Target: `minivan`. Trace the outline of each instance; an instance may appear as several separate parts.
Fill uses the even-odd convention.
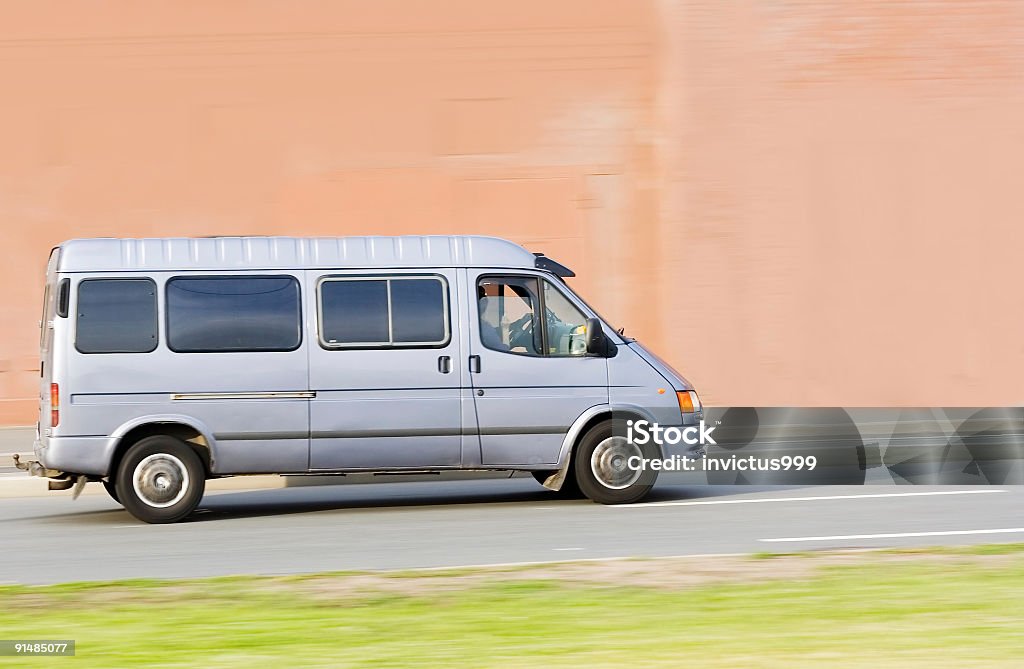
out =
[[[623,436],[621,424],[641,419],[667,426],[692,426],[702,419],[701,402],[689,382],[653,353],[615,329],[566,285],[573,272],[558,262],[506,240],[481,236],[371,236],[332,238],[244,237],[70,240],[52,249],[47,268],[41,336],[40,410],[34,460],[19,465],[51,480],[50,489],[66,489],[96,480],[137,519],[155,524],[186,518],[200,503],[207,479],[251,474],[324,475],[466,471],[528,472],[548,489],[608,504],[638,502],[652,488],[656,473],[626,466],[631,455],[662,457],[660,446],[638,447]]]

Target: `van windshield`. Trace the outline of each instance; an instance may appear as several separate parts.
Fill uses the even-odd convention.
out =
[[[606,318],[580,295],[579,293],[575,291],[563,279],[562,284],[564,288],[580,301],[585,306],[603,322],[611,328],[617,333],[623,336],[624,328],[617,328]]]

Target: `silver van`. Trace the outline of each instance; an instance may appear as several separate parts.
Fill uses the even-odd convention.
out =
[[[656,473],[626,466],[630,455],[661,457],[660,446],[640,447],[622,435],[628,421],[645,420],[665,426],[694,426],[703,418],[700,402],[690,383],[657,356],[615,330],[568,287],[569,268],[503,239],[477,235],[325,238],[253,237],[71,240],[53,249],[48,263],[41,335],[41,392],[36,461],[19,464],[62,490],[96,480],[135,517],[151,523],[174,522],[187,516],[202,499],[206,479],[251,474],[433,473],[454,470],[528,471],[547,488],[609,504],[636,502],[651,489]]]

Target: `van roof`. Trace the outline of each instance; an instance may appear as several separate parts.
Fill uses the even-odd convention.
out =
[[[58,272],[154,271],[342,268],[491,267],[533,268],[545,266],[535,254],[508,240],[486,236],[452,235],[435,236],[282,237],[254,236],[194,238],[155,238],[127,239],[109,238],[74,239],[61,243]]]

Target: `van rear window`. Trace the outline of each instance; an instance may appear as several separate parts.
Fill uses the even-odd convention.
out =
[[[376,278],[329,278],[320,283],[320,323],[322,343],[330,348],[351,347],[430,347],[446,345],[449,339],[447,287],[440,277],[393,276]]]
[[[157,311],[155,282],[148,279],[87,279],[79,282],[76,315],[75,347],[82,353],[146,353],[155,350],[157,343]]]
[[[298,281],[292,276],[232,276],[228,277],[177,277],[166,282],[168,347],[177,352],[292,351],[301,345],[301,324],[300,291]]]

